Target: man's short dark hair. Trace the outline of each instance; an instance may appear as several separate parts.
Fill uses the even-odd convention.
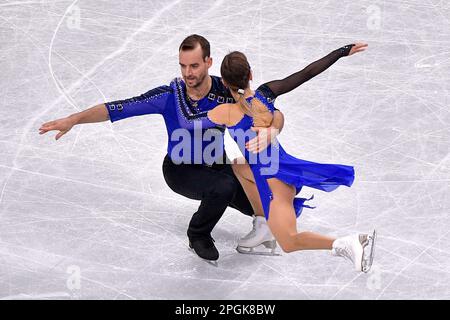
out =
[[[202,50],[203,55],[203,59],[210,57],[210,45],[207,39],[202,36],[195,34],[193,34],[184,39],[179,48],[179,51],[186,51],[195,49],[198,45],[200,45]]]

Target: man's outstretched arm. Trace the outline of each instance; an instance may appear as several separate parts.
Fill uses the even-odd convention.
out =
[[[123,100],[120,100],[97,105],[81,112],[70,115],[70,116],[45,123],[39,128],[39,133],[43,134],[49,131],[55,130],[59,131],[55,138],[57,140],[71,129],[75,125],[79,124],[101,122],[109,120],[112,122],[131,117],[152,114],[163,114],[168,98],[172,91],[169,86],[162,86],[151,90],[139,96]]]
[[[39,134],[43,134],[49,131],[55,130],[59,131],[55,138],[57,140],[66,133],[71,130],[74,125],[86,123],[92,123],[101,122],[109,120],[109,114],[105,105],[106,104],[100,104],[93,107],[78,113],[73,114],[67,117],[48,122],[43,124],[39,129]]]

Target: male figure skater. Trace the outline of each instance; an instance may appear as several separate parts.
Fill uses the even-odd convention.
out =
[[[109,120],[113,122],[130,117],[152,114],[159,114],[163,116],[168,134],[168,151],[163,163],[163,172],[166,183],[175,192],[188,198],[201,201],[199,208],[192,216],[187,232],[190,247],[200,257],[206,260],[215,261],[219,258],[219,253],[215,247],[211,232],[228,206],[232,207],[249,216],[254,214],[252,207],[244,191],[226,158],[223,141],[224,126],[206,130],[200,128],[192,130],[183,129],[179,121],[186,121],[177,117],[176,108],[180,108],[186,119],[192,120],[202,116],[219,104],[234,102],[232,96],[219,77],[209,75],[208,71],[212,64],[210,53],[210,44],[204,37],[193,34],[184,39],[179,48],[179,62],[183,78],[175,78],[170,84],[157,87],[137,97],[100,104],[83,111],[58,120],[47,122],[40,127],[40,135],[52,130],[58,130],[56,141],[77,124],[100,122]],[[284,117],[277,109],[271,128],[276,130],[262,130],[255,139],[249,142],[249,150],[262,151],[283,127]],[[258,230],[267,229],[254,219],[254,228],[250,234],[257,237]],[[179,141],[187,134],[189,138],[187,144],[185,140]],[[217,148],[210,148],[213,144]]]

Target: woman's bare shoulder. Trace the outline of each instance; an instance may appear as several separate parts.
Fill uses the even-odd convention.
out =
[[[235,105],[236,104],[224,103],[226,104],[221,104],[217,106],[213,109],[208,112],[208,116],[210,120],[216,123],[224,125],[229,125],[230,117],[230,111]]]

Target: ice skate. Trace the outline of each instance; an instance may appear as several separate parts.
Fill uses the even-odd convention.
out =
[[[210,260],[199,257],[201,260],[213,266],[218,267],[218,261],[216,260]],[[192,253],[196,254],[195,250],[189,245],[188,247],[189,251],[194,252]]]
[[[374,248],[376,235],[376,231],[374,230],[372,235],[366,234],[356,234],[336,239],[333,243],[332,254],[336,256],[344,257],[352,262],[356,271],[368,273],[372,265],[374,256]]]
[[[264,217],[260,216],[255,216],[253,219],[253,229],[244,237],[239,239],[236,249],[239,253],[245,254],[258,255],[266,255],[273,256],[280,255],[274,252],[277,246],[276,241],[271,232]]]
[[[375,243],[377,234],[375,229],[372,234],[372,235],[365,234],[366,237],[363,245],[364,251],[363,256],[362,267],[362,271],[366,273],[369,272],[372,266],[375,252]]]
[[[216,267],[219,265],[217,261],[219,257],[219,253],[214,245],[214,240],[210,237],[204,237],[206,238],[201,238],[189,240],[189,250],[197,255],[204,261]]]

